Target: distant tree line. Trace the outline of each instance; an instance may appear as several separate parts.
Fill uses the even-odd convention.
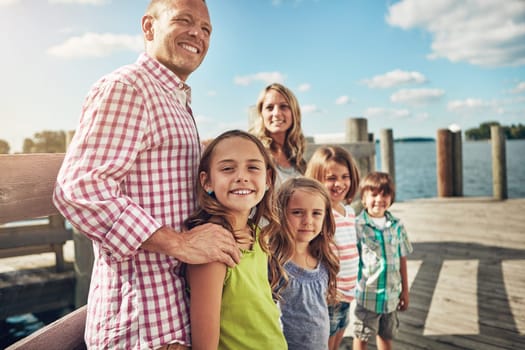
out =
[[[525,139],[525,125],[520,123],[517,125],[512,124],[511,126],[501,126],[499,122],[494,121],[490,121],[481,124],[478,128],[469,129],[465,131],[465,136],[467,140],[487,140],[491,138],[490,131],[491,126],[496,125],[502,127],[503,132],[507,139]]]
[[[24,138],[22,153],[60,153],[65,152],[66,146],[66,135],[65,131],[42,131],[34,134],[33,138]],[[10,150],[10,146],[8,142],[0,139],[0,154],[8,154]]]

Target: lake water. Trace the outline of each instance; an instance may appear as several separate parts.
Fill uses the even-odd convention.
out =
[[[394,153],[397,191],[395,200],[404,201],[412,199],[437,197],[436,142],[395,142],[394,147]],[[464,197],[481,196],[492,196],[492,146],[490,141],[464,141],[462,149],[463,157],[463,193]],[[509,198],[525,198],[525,140],[506,140],[507,190]],[[376,169],[380,170],[380,146],[376,144]]]

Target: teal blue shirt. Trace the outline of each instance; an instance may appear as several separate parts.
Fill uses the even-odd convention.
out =
[[[409,254],[413,249],[404,226],[399,219],[393,216],[390,212],[386,211],[386,226],[382,229],[377,227],[364,209],[356,219],[357,244],[360,256],[359,261],[359,269],[356,290],[356,302],[365,308],[376,313],[389,313],[397,310],[401,288],[400,258]]]

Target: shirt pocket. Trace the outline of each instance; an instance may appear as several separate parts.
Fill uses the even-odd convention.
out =
[[[370,267],[378,264],[380,260],[381,252],[379,242],[371,239],[364,239],[362,246],[362,256],[363,264]]]

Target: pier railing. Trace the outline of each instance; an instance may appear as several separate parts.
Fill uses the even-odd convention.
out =
[[[74,295],[75,277],[72,264],[67,265],[64,259],[63,247],[66,242],[72,238],[72,230],[65,227],[64,220],[53,205],[51,197],[58,170],[63,160],[64,154],[24,154],[22,155],[0,155],[0,224],[29,219],[40,218],[44,223],[23,226],[15,225],[5,225],[0,228],[0,258],[28,255],[51,252],[55,254],[55,266],[9,272],[0,274],[0,319],[19,314],[57,309],[74,305]]]
[[[20,155],[0,155],[0,225],[17,221],[39,218],[44,218],[49,223],[29,226],[18,226],[4,225],[0,230],[0,258],[48,252],[55,253],[55,266],[20,271],[0,273],[0,319],[19,314],[71,307],[75,305],[75,275],[72,265],[64,262],[63,249],[64,243],[72,238],[72,231],[64,226],[64,221],[52,203],[52,194],[57,174],[64,157],[64,154],[22,154]],[[86,349],[83,340],[86,312],[84,306],[7,348],[11,350],[26,349]]]

